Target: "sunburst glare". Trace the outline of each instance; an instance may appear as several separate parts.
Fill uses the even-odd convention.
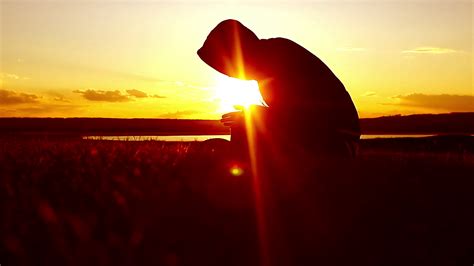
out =
[[[266,106],[266,105],[261,95],[259,90],[258,83],[254,80],[242,80],[234,78],[229,77],[225,75],[219,73],[216,77],[216,82],[214,87],[215,93],[215,97],[220,100],[220,105],[219,112],[223,113],[228,112],[235,111],[234,106],[238,105],[242,106],[246,108],[252,105],[257,105]]]

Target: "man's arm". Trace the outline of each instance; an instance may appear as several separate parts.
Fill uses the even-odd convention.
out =
[[[268,112],[268,107],[265,107],[257,105],[252,105],[246,109],[242,106],[233,106],[237,111],[224,114],[220,122],[224,124],[224,126],[232,127],[239,126],[245,126],[245,116],[248,115],[253,118],[259,118],[259,120],[265,121],[265,118]]]

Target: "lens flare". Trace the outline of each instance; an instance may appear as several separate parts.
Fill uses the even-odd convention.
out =
[[[217,93],[221,93],[220,98],[222,111],[235,111],[224,109],[238,105],[244,107],[244,116],[246,128],[250,167],[255,205],[257,228],[259,243],[261,266],[266,266],[271,264],[269,254],[269,249],[267,236],[265,203],[262,188],[262,182],[258,165],[257,156],[258,151],[257,148],[255,127],[261,125],[260,118],[252,115],[250,105],[254,104],[267,106],[262,97],[256,81],[246,81],[245,67],[243,58],[241,42],[236,23],[234,30],[234,47],[235,61],[231,63],[238,72],[236,77],[243,80],[232,79],[225,76],[223,85],[217,86]],[[250,95],[241,93],[247,90],[242,89],[242,84],[252,84],[250,91]],[[238,174],[242,174],[239,169],[235,168],[230,170],[232,175]],[[239,96],[227,94],[234,90]],[[231,86],[228,82],[233,82],[240,85]]]
[[[235,165],[231,167],[229,171],[232,176],[240,176],[244,174],[244,170],[240,167],[236,165]]]
[[[253,80],[241,80],[236,78],[232,78],[216,72],[216,82],[214,86],[214,92],[215,98],[219,100],[220,104],[219,113],[223,113],[235,111],[234,106],[238,105],[247,108],[251,105],[259,105],[266,106],[266,105],[260,93],[259,88],[257,81]]]

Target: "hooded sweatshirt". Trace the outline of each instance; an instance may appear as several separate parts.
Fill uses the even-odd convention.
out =
[[[257,80],[263,98],[269,107],[268,111],[273,129],[285,132],[290,136],[294,135],[311,138],[324,136],[349,138],[353,140],[358,140],[360,136],[359,120],[357,112],[349,94],[342,83],[329,68],[316,56],[303,47],[290,40],[283,38],[259,39],[256,34],[236,20],[225,20],[218,24],[209,34],[198,54],[202,60],[217,71],[234,78]]]

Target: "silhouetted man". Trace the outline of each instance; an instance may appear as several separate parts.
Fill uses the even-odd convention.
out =
[[[319,58],[298,44],[290,40],[282,38],[260,39],[249,29],[236,20],[225,20],[217,25],[210,33],[203,46],[198,52],[199,57],[210,66],[223,74],[240,79],[257,80],[263,98],[269,107],[254,107],[251,115],[256,117],[258,141],[262,139],[270,140],[269,144],[289,148],[284,151],[300,149],[320,155],[345,155],[353,156],[360,136],[358,115],[350,96],[339,79],[334,74]],[[242,117],[242,112],[235,112],[223,115],[222,123],[231,127],[233,132],[245,126]]]

